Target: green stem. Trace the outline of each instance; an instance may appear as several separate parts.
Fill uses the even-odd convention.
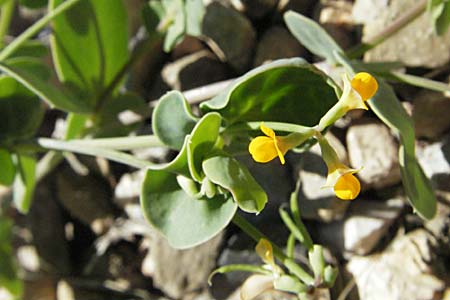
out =
[[[15,5],[15,1],[13,0],[7,0],[3,5],[1,9],[0,22],[0,49],[4,47],[5,43],[4,39],[7,34],[9,30],[10,25],[14,12]]]
[[[292,259],[285,255],[281,249],[267,238],[266,236],[244,218],[236,213],[231,221],[236,225],[245,233],[258,243],[260,239],[267,239],[272,245],[274,256],[282,263],[283,263],[290,272],[295,275],[305,283],[309,285],[313,285],[314,281],[313,277],[304,270]]]
[[[304,223],[300,223],[301,225],[302,226],[297,226],[297,224],[293,221],[292,220],[289,215],[285,210],[281,209],[280,210],[280,214],[283,221],[290,231],[295,237],[298,241],[302,243],[308,250],[312,250],[313,246],[313,243],[311,238],[309,234],[303,224]]]
[[[66,141],[65,143],[75,146],[82,147],[96,147],[105,149],[120,150],[131,150],[144,148],[161,147],[165,146],[156,136],[152,135],[147,135],[143,136],[122,137],[112,138],[85,139],[74,139]]]
[[[41,30],[53,19],[62,13],[68,10],[74,5],[81,0],[67,0],[43,17],[38,21],[17,37],[7,46],[0,52],[0,61],[3,61],[13,54],[23,43],[29,39],[34,36]]]
[[[119,151],[108,149],[104,149],[96,147],[88,146],[80,146],[79,144],[73,143],[69,141],[63,141],[45,138],[38,138],[37,141],[37,145],[45,149],[61,151],[67,151],[75,153],[102,157],[110,160],[128,165],[137,168],[146,168],[153,165],[149,162],[144,160],[138,159],[133,156]]]
[[[371,38],[366,42],[362,43],[351,49],[347,52],[347,56],[352,59],[357,58],[361,56],[367,51],[377,46],[395,34],[422,14],[426,9],[427,4],[427,0],[421,0],[402,16],[395,21],[383,30],[378,34]]]
[[[294,133],[309,134],[313,135],[315,133],[315,129],[311,127],[308,127],[290,123],[274,122],[263,122],[265,126],[266,126],[276,131],[290,132]],[[255,131],[260,130],[261,122],[247,122],[245,123],[240,123],[240,124],[228,127],[223,133],[226,134],[239,132],[246,131]]]

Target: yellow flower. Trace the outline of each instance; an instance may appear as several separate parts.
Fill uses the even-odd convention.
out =
[[[257,162],[265,163],[272,160],[278,156],[282,164],[285,164],[284,156],[289,149],[292,148],[292,144],[288,143],[284,137],[277,137],[272,129],[267,127],[261,122],[260,129],[267,136],[259,136],[252,140],[249,145],[248,149],[253,158]]]
[[[349,168],[343,164],[339,164],[335,166],[329,167],[326,185],[323,187],[333,187],[336,196],[342,200],[353,200],[359,195],[360,191],[360,182],[353,174],[359,171],[359,170]]]
[[[328,174],[326,183],[324,187],[333,187],[335,193],[337,197],[343,200],[353,200],[359,195],[360,191],[360,182],[353,174],[359,171],[358,169],[352,169],[341,163],[339,160],[335,150],[333,148],[324,137],[318,135],[319,144],[321,148],[322,156],[327,166],[328,170]]]
[[[261,238],[255,248],[257,254],[263,261],[267,266],[273,273],[275,277],[279,276],[283,272],[280,267],[276,265],[274,258],[273,252],[273,248],[270,242],[267,239]]]
[[[357,91],[361,97],[363,101],[365,101],[371,98],[376,92],[378,88],[378,84],[375,78],[368,73],[364,72],[360,72],[355,75],[351,81],[351,85],[353,89]]]

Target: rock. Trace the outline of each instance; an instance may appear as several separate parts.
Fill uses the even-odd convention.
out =
[[[112,221],[114,213],[114,209],[110,200],[110,186],[100,177],[91,173],[86,176],[80,176],[76,174],[69,168],[65,166],[59,172],[56,178],[58,199],[73,217],[79,220],[86,225],[91,226],[91,229],[98,234],[105,231]]]
[[[206,47],[198,38],[191,36],[185,36],[181,42],[175,46],[173,50],[171,52],[171,57],[174,61],[175,60],[179,59],[187,55],[189,55],[206,49]]]
[[[205,50],[184,57],[176,61],[165,66],[161,72],[164,82],[173,89],[180,90],[186,90],[201,86],[206,84],[223,80],[227,78],[228,74],[226,65],[216,59],[212,53]]]
[[[427,145],[419,144],[416,150],[418,160],[423,169],[426,176],[431,179],[432,184],[435,189],[444,193],[447,193],[450,201],[450,135],[448,135],[442,139],[442,141]]]
[[[145,174],[145,170],[139,170],[139,171],[123,174],[115,188],[114,193],[114,203],[119,206],[122,207],[129,203],[135,202],[139,198],[141,191],[141,187]]]
[[[261,19],[274,9],[277,4],[278,0],[235,0],[230,2],[237,10],[245,14],[253,19]]]
[[[215,262],[218,250],[223,238],[223,234],[218,235],[204,244],[198,246],[190,249],[182,250],[173,249],[168,243],[163,236],[156,232],[151,235],[149,251],[142,264],[141,270],[144,275],[152,277],[154,286],[162,291],[171,298],[179,299],[187,293],[207,287],[207,280],[210,273],[215,266]]]
[[[346,138],[349,155],[350,163],[353,168],[362,168],[358,173],[361,182],[368,187],[374,187],[378,189],[399,183],[401,180],[400,169],[398,159],[398,145],[390,133],[388,128],[382,124],[377,122],[366,122],[349,127]]]
[[[37,277],[24,281],[24,292],[21,299],[26,300],[40,300],[44,299],[49,300],[57,300],[56,293],[56,284],[53,278],[45,276],[37,276]],[[10,300],[12,299],[7,299]]]
[[[258,43],[254,62],[254,66],[258,66],[264,63],[277,59],[293,57],[302,57],[307,55],[307,51],[289,32],[286,28],[279,26],[275,26],[270,28],[262,35],[261,39]],[[284,47],[280,47],[281,44]]]
[[[35,197],[27,217],[28,226],[33,236],[33,243],[39,256],[38,268],[42,271],[46,271],[54,274],[63,275],[67,275],[71,270],[71,263],[68,244],[65,233],[65,220],[63,216],[63,211],[58,203],[53,190],[48,187],[53,184],[48,176],[45,180],[38,184],[35,193]],[[31,255],[27,255],[26,259],[31,259]]]
[[[316,144],[309,151],[295,157],[295,163],[292,158],[288,160],[294,165],[294,172],[298,174],[299,179],[301,183],[298,200],[301,208],[302,217],[306,218],[328,222],[342,218],[350,202],[340,200],[336,197],[332,188],[321,188],[325,185],[327,173],[327,168],[321,156],[320,146]],[[345,149],[338,139],[328,132],[326,136],[331,145],[334,147],[341,161],[346,164],[348,159]],[[298,161],[300,157],[300,163]]]
[[[207,6],[202,26],[202,33],[207,38],[207,42],[217,55],[223,60],[229,63],[237,72],[242,73],[248,69],[252,56],[252,51],[255,44],[256,34],[249,20],[240,13],[230,8],[224,6],[216,2],[214,2]]]
[[[277,8],[277,11],[281,14],[283,14],[288,11],[291,10],[304,15],[308,15],[312,7],[316,2],[317,1],[311,0],[279,0]]]
[[[422,90],[413,101],[413,118],[415,125],[416,136],[419,137],[431,139],[436,139],[445,132],[450,129],[450,96],[446,97],[443,93],[426,90]]]
[[[364,199],[359,199],[351,205],[343,225],[344,249],[348,252],[360,255],[366,255],[372,251],[377,246],[379,242],[386,234],[390,227],[399,216],[404,206],[404,200],[396,198],[384,202],[378,201],[372,201]]]
[[[446,64],[450,59],[450,31],[440,37],[435,34],[433,28],[430,14],[424,12],[423,14],[381,44],[366,53],[363,59],[368,62],[385,61],[402,61],[406,66],[415,67],[424,67],[433,68]],[[353,12],[354,18],[364,24],[363,37],[363,41],[367,42],[391,24],[406,12],[405,8],[410,9],[419,3],[415,0],[396,0],[390,1],[384,0],[380,1],[370,0],[357,0],[355,4]]]
[[[319,15],[319,22],[323,27],[334,39],[340,46],[344,49],[348,48],[354,44],[352,28],[353,30],[352,3],[345,0],[328,0],[326,1],[321,1],[319,5],[320,12]]]
[[[430,244],[434,238],[425,230],[419,229],[397,239],[382,253],[365,257],[357,256],[353,257],[348,263],[347,268],[353,275],[358,289],[360,300],[412,300],[435,299],[445,289],[445,282],[431,273],[430,261],[437,259],[433,255],[433,251]]]

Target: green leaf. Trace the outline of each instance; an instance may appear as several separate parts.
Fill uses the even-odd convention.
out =
[[[187,149],[187,155],[190,173],[193,179],[199,182],[203,181],[202,167],[202,163],[204,159],[213,148],[217,140],[221,123],[221,116],[216,113],[208,113],[197,123],[192,132],[189,141]]]
[[[165,8],[165,16],[166,22],[169,22],[171,24],[167,30],[163,46],[164,51],[168,52],[172,50],[174,46],[178,43],[183,39],[186,27],[186,15],[184,9],[184,5],[183,0],[163,0],[163,5]]]
[[[202,0],[185,0],[186,22],[186,33],[193,36],[200,36],[202,33],[202,25],[203,17],[205,13],[205,8]]]
[[[446,33],[450,24],[450,1],[444,0],[429,0],[428,3],[427,9],[431,16],[436,33],[441,36]]]
[[[262,211],[267,201],[267,195],[261,187],[255,180],[246,167],[233,158],[224,156],[214,156],[203,161],[203,170],[208,179],[214,183],[230,191],[234,199],[242,210],[251,213],[258,213]]]
[[[281,276],[275,279],[274,280],[274,287],[276,290],[294,293],[298,294],[299,293],[306,292],[309,288],[294,276],[286,275],[281,275]]]
[[[0,118],[3,122],[0,122],[0,143],[7,144],[13,140],[22,139],[32,137],[40,125],[44,114],[44,109],[39,99],[27,90],[13,78],[4,75],[0,75]]]
[[[19,0],[19,4],[27,7],[32,9],[41,8],[47,5],[48,0]]]
[[[15,177],[16,170],[13,161],[12,157],[10,153],[4,149],[0,149],[0,164],[1,168],[0,177],[0,185],[10,186],[13,182]]]
[[[309,250],[308,255],[309,260],[310,264],[315,276],[315,278],[320,280],[323,278],[325,267],[325,262],[323,252],[323,247],[320,245],[315,244],[312,249]]]
[[[293,123],[308,126],[315,126],[321,117],[332,107],[337,100],[332,80],[312,65],[299,58],[279,60],[259,67],[249,72],[234,82],[228,89],[211,100],[200,105],[202,111],[218,111],[228,123],[255,121],[275,121]]]
[[[6,288],[12,295],[18,297],[21,295],[23,288],[22,284],[17,277],[16,266],[14,259],[13,250],[11,246],[11,238],[12,222],[4,216],[0,216],[0,287]]]
[[[285,22],[288,28],[298,41],[311,52],[316,55],[325,59],[330,63],[336,63],[336,59],[333,52],[343,53],[343,51],[340,47],[318,23],[302,15],[288,10],[284,15]]]
[[[128,60],[129,55],[127,46],[128,40],[127,15],[122,0],[82,0],[63,14],[55,18],[53,22],[53,34],[51,38],[51,47],[53,58],[59,79],[63,82],[75,87],[84,92],[91,104],[95,104],[97,98],[105,89]],[[49,10],[55,9],[63,0],[50,0],[49,5]]]
[[[436,204],[437,200],[432,189],[431,184],[418,163],[415,157],[415,141],[414,126],[412,121],[400,103],[391,87],[379,79],[379,89],[373,98],[369,102],[370,107],[384,123],[400,135],[401,146],[399,150],[400,166],[404,188],[411,204],[420,216],[427,219],[432,219],[436,212]]]
[[[177,91],[172,91],[162,96],[158,104],[153,113],[152,119],[153,123],[152,124],[153,132],[159,137],[162,142],[173,149],[180,150],[183,145],[186,135],[190,133],[196,124],[197,120],[192,114],[190,107],[183,94]]]
[[[30,208],[36,183],[35,178],[36,164],[36,160],[34,157],[23,155],[17,155],[16,163],[17,167],[17,171],[13,187],[13,201],[17,209],[22,213],[26,214]]]
[[[23,60],[10,59],[8,62],[0,63],[0,71],[4,72],[18,81],[35,94],[54,107],[60,109],[73,112],[84,113],[90,112],[92,110],[92,106],[87,103],[83,98],[77,98],[67,89],[57,88],[43,78],[41,78],[39,73],[32,73],[37,69],[35,65],[28,60],[28,63]]]
[[[148,170],[143,183],[141,197],[141,203],[144,214],[148,221],[165,236],[172,247],[181,249],[193,247],[207,241],[216,235],[229,224],[236,211],[237,206],[233,200],[222,195],[217,195],[213,198],[209,199],[196,199],[186,194],[179,186],[176,179],[176,175],[169,172],[158,170]]]
[[[41,58],[46,56],[50,53],[46,45],[44,45],[41,41],[37,40],[28,40],[22,44],[12,55],[11,53],[10,59],[14,57],[17,58],[22,57],[28,57]]]
[[[81,134],[83,130],[88,119],[87,115],[76,114],[74,113],[69,113],[66,119],[67,124],[66,125],[66,130],[65,134],[64,139],[69,140],[81,137]]]

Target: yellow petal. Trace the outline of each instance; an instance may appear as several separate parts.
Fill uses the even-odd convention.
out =
[[[263,133],[269,137],[274,138],[275,138],[275,132],[270,128],[264,125],[264,123],[261,123],[260,128]]]
[[[256,252],[261,259],[267,264],[274,266],[275,264],[273,254],[273,249],[271,243],[266,239],[260,239],[258,243],[255,248]]]
[[[253,158],[257,162],[265,163],[272,160],[278,156],[278,152],[273,139],[269,137],[259,136],[252,140],[249,145],[248,149]]]
[[[343,76],[344,90],[342,95],[339,101],[344,106],[346,111],[354,109],[363,109],[368,110],[368,108],[365,103],[362,97],[357,91],[357,90],[353,88],[352,83],[346,73]]]
[[[361,72],[356,74],[353,78],[351,82],[353,89],[357,91],[364,101],[365,101],[371,98],[376,92],[378,88],[378,84],[376,80],[373,76],[368,73],[364,72]]]
[[[280,160],[281,164],[285,165],[285,161],[284,154],[285,154],[287,150],[284,151],[284,153],[281,149],[280,151],[279,139],[275,137],[275,141],[274,143],[277,153],[278,156]]]
[[[337,197],[343,200],[352,200],[356,198],[360,192],[360,183],[358,179],[351,173],[348,173],[343,175],[339,178],[334,186],[334,191]]]

